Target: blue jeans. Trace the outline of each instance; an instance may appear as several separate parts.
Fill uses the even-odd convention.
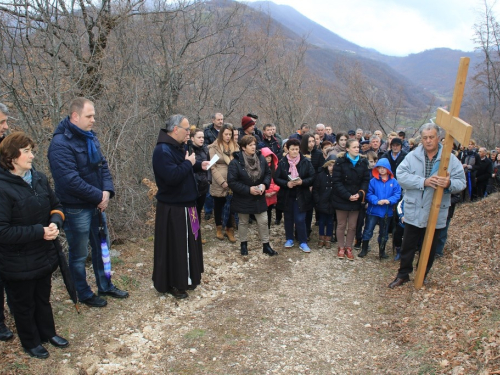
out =
[[[296,230],[299,243],[307,243],[306,220],[306,212],[300,212],[297,200],[294,200],[289,210],[284,212],[284,221],[286,237],[287,240],[294,240],[294,224]]]
[[[364,231],[363,230],[362,240],[365,241],[372,239],[374,229],[377,224],[379,225],[379,231],[378,242],[380,245],[382,238],[386,243],[388,239],[388,230],[389,224],[393,217],[387,217],[385,220],[384,217],[380,217],[372,215],[366,215]]]
[[[330,238],[333,234],[333,214],[329,214],[323,213],[318,212],[319,234],[321,236],[325,236],[323,235],[330,236]]]
[[[440,234],[435,233],[436,239],[436,255],[441,256],[443,256],[443,250],[447,240],[447,236],[450,223],[451,219],[449,216],[447,219],[446,226],[438,233]]]
[[[98,289],[99,292],[105,292],[110,291],[114,287],[110,280],[105,276],[100,244],[99,231],[99,216],[100,212],[97,208],[87,209],[82,209],[64,208],[65,219],[64,228],[69,248],[69,266],[76,288],[79,300],[83,301],[92,297],[93,293],[86,279],[86,270],[85,266],[88,253],[88,246],[90,241],[92,252],[92,263]],[[103,213],[105,232],[109,248],[110,246],[105,214]]]
[[[212,212],[214,208],[214,203],[213,198],[210,194],[210,192],[209,190],[206,194],[206,198],[204,206],[204,210],[205,214],[212,214]]]

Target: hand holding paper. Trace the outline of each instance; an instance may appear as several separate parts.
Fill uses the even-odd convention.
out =
[[[210,162],[207,167],[206,169],[208,170],[210,168],[219,160],[219,156],[217,155],[218,154],[214,155],[210,161]]]

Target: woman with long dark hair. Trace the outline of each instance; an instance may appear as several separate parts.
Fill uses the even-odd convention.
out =
[[[32,169],[34,142],[22,132],[15,132],[5,138],[0,145],[0,275],[9,291],[8,295],[21,344],[30,356],[43,359],[48,357],[49,353],[40,343],[48,341],[55,347],[63,348],[69,345],[68,341],[57,335],[50,301],[52,273],[58,268],[58,254],[53,242],[57,237],[64,220],[62,206],[50,186],[45,175]]]
[[[314,169],[315,173],[318,173],[325,160],[322,153],[321,149],[317,148],[316,143],[316,139],[314,135],[310,133],[306,133],[302,138],[300,146],[300,151],[304,156],[310,160]]]
[[[348,134],[345,132],[338,132],[336,136],[337,143],[336,141],[336,143],[331,150],[330,150],[327,155],[327,159],[330,155],[334,155],[337,156],[340,152],[344,152],[345,154],[346,149],[346,145],[348,138]]]
[[[302,138],[301,143],[300,150],[303,155],[310,160],[314,170],[316,174],[320,172],[322,166],[325,160],[323,154],[321,150],[317,148],[316,136],[310,133],[306,133]],[[312,208],[306,212],[306,227],[308,240],[312,232],[312,222],[314,209]],[[318,219],[318,215],[316,213],[316,220]],[[312,192],[312,186],[311,189]]]
[[[209,152],[207,147],[204,143],[204,133],[203,129],[196,128],[191,131],[188,143],[189,153],[195,153],[196,162],[202,163],[209,160]],[[210,186],[208,178],[208,171],[202,169],[194,173],[198,189],[198,197],[196,201],[196,206],[198,218],[201,218],[201,211],[205,205],[206,196]],[[202,244],[206,243],[206,241],[203,237]]]
[[[335,193],[332,197],[333,199],[333,206],[336,210],[337,224],[338,258],[346,258],[351,261],[355,259],[352,253],[352,248],[356,230],[356,225],[359,212],[364,201],[370,180],[370,172],[368,166],[368,162],[364,156],[359,154],[359,142],[355,139],[349,139],[346,143],[346,153],[338,153],[335,167],[333,170],[333,185]]]

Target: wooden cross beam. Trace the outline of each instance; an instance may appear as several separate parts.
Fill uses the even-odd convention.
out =
[[[465,85],[470,59],[463,56],[460,60],[450,111],[449,113],[440,107],[437,112],[436,124],[446,131],[445,141],[442,150],[440,163],[438,171],[438,176],[446,177],[453,147],[454,139],[463,145],[468,145],[472,132],[472,126],[459,118],[460,109],[464,91]],[[434,193],[423,243],[419,258],[418,267],[414,282],[415,289],[419,289],[422,287],[428,262],[431,247],[433,240],[444,189],[443,187],[438,187]]]

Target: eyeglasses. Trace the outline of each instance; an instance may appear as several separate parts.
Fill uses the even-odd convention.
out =
[[[190,127],[185,128],[181,126],[178,126],[178,128],[182,129],[187,132],[191,131],[190,130]]]

